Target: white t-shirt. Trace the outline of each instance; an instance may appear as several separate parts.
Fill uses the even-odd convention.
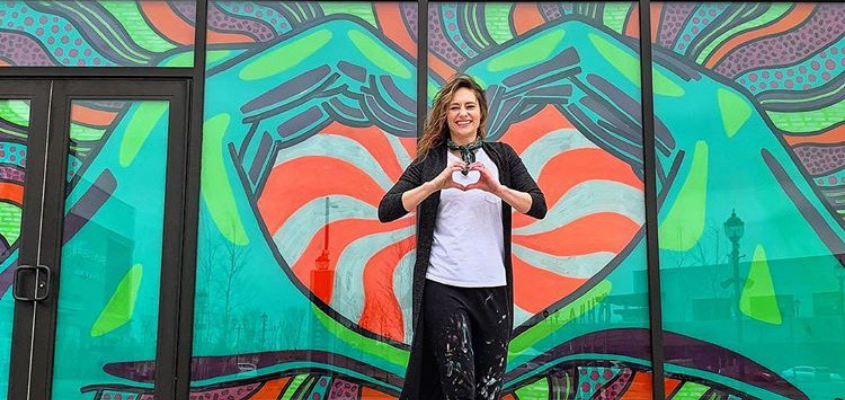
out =
[[[501,199],[493,194],[477,189],[466,191],[453,188],[449,188],[441,191],[430,257],[426,278],[444,284],[461,287],[494,287],[507,285],[504,267],[504,247]],[[476,151],[476,160],[482,163],[498,181],[498,169],[482,148]],[[448,152],[447,165],[455,161],[460,161],[460,157]]]

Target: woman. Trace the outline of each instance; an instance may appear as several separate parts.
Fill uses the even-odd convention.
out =
[[[545,217],[546,207],[544,196],[513,149],[508,144],[484,141],[487,103],[483,89],[469,76],[460,75],[451,79],[438,93],[418,147],[417,157],[379,204],[379,219],[383,222],[392,221],[419,207],[416,260],[413,276],[413,344],[401,399],[415,400],[454,399],[499,399],[513,319],[513,287],[511,253],[511,208],[539,219]]]

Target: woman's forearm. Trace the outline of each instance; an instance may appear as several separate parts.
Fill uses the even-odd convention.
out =
[[[413,189],[407,191],[403,193],[401,198],[403,207],[406,211],[411,212],[430,195],[438,190],[433,182],[429,181]]]
[[[501,185],[497,195],[497,196],[521,213],[527,213],[531,208],[533,200],[530,194],[506,187],[507,186]]]

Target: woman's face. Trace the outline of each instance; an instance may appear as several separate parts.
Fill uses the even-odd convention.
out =
[[[480,124],[481,116],[481,111],[476,97],[474,91],[468,88],[460,88],[454,94],[447,108],[447,121],[451,136],[452,141],[461,144],[466,144],[475,140]]]

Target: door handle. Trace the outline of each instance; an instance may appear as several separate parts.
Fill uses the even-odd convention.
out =
[[[21,265],[16,269],[14,278],[12,294],[14,299],[22,301],[43,301],[49,296],[51,287],[51,270],[47,266],[41,265]],[[27,291],[30,286],[32,289]]]

